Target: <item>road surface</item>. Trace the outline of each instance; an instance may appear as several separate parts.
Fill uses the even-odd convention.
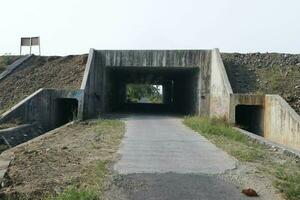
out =
[[[116,182],[121,191],[122,190],[127,199],[166,199],[174,200],[191,199],[226,199],[230,200],[239,199],[247,199],[234,185],[219,178],[217,175],[236,167],[236,161],[223,151],[219,149],[199,134],[186,127],[182,123],[182,118],[171,116],[147,115],[132,115],[124,119],[126,124],[126,133],[119,150],[120,160],[115,163],[114,168],[121,178]]]

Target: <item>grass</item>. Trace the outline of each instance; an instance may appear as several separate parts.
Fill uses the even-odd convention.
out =
[[[195,117],[186,117],[184,120],[184,124],[204,136],[220,148],[224,150],[242,162],[247,162],[256,163],[260,172],[271,177],[274,185],[280,192],[284,194],[285,198],[289,200],[300,200],[300,164],[296,162],[296,160],[288,156],[282,155],[280,158],[276,157],[275,152],[270,151],[267,147],[261,144],[257,143],[233,128],[231,124],[226,123],[224,120]],[[283,162],[277,162],[279,158]]]
[[[45,200],[96,200],[101,199],[103,191],[108,182],[109,182],[108,177],[110,173],[111,160],[103,159],[105,160],[97,160],[91,163],[90,167],[83,172],[84,174],[80,180],[74,180],[68,188],[63,192],[57,196],[51,196],[46,198]],[[105,141],[104,146],[108,145],[117,146],[119,143],[125,131],[125,127],[124,123],[118,120],[106,120],[102,119],[102,120],[93,121],[88,123],[88,126],[91,126],[99,138],[94,138],[99,141],[96,143],[102,142],[99,140]],[[93,148],[99,148],[94,146]],[[110,152],[111,155],[114,152]]]
[[[249,162],[264,158],[264,152],[265,148],[261,145],[254,142],[250,140],[244,135],[240,134],[237,130],[233,129],[231,125],[222,120],[216,119],[203,118],[195,117],[189,117],[184,119],[184,124],[196,131],[200,133],[204,136],[210,140],[219,147],[225,150],[238,159],[242,161],[247,161]]]
[[[69,188],[62,193],[62,194],[57,197],[53,198],[50,199],[54,200],[98,200],[99,198],[99,196],[96,191],[88,190],[78,189],[74,187],[69,187]]]

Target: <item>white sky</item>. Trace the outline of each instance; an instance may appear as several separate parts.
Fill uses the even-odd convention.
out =
[[[41,36],[42,55],[60,55],[88,53],[89,48],[102,49],[202,49],[219,48],[224,52],[277,52],[300,53],[300,0],[295,0],[0,0],[0,55],[6,53],[19,54],[20,36]],[[37,49],[32,53],[38,53]]]

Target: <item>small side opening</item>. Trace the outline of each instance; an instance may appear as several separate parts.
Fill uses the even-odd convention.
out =
[[[236,107],[235,114],[236,124],[241,128],[258,135],[263,136],[264,131],[263,129],[264,125],[263,118],[264,120],[263,111],[263,107],[258,105],[239,105],[237,106]]]
[[[77,118],[78,110],[78,101],[77,99],[65,98],[58,98],[60,99],[56,99],[56,127],[63,125],[67,123],[76,119]]]

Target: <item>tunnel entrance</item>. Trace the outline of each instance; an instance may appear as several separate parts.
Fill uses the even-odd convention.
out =
[[[262,136],[264,135],[264,128],[263,130],[264,125],[263,118],[264,120],[263,112],[263,108],[262,106],[254,105],[237,105],[236,108],[235,114],[236,124],[242,128],[248,131],[256,134]]]
[[[78,101],[77,99],[67,98],[59,98],[55,100],[55,108],[56,106],[55,113],[56,118],[55,116],[56,123],[55,121],[56,127],[57,127],[61,126],[67,123],[76,119],[77,118],[78,108]]]
[[[196,114],[199,106],[199,97],[198,93],[199,89],[198,85],[200,71],[198,67],[107,67],[106,70],[105,103],[105,112],[146,112],[184,114]],[[159,87],[161,93],[160,99],[155,99],[159,101],[154,101],[150,99],[137,99],[133,102],[128,100],[128,86],[152,86]]]

